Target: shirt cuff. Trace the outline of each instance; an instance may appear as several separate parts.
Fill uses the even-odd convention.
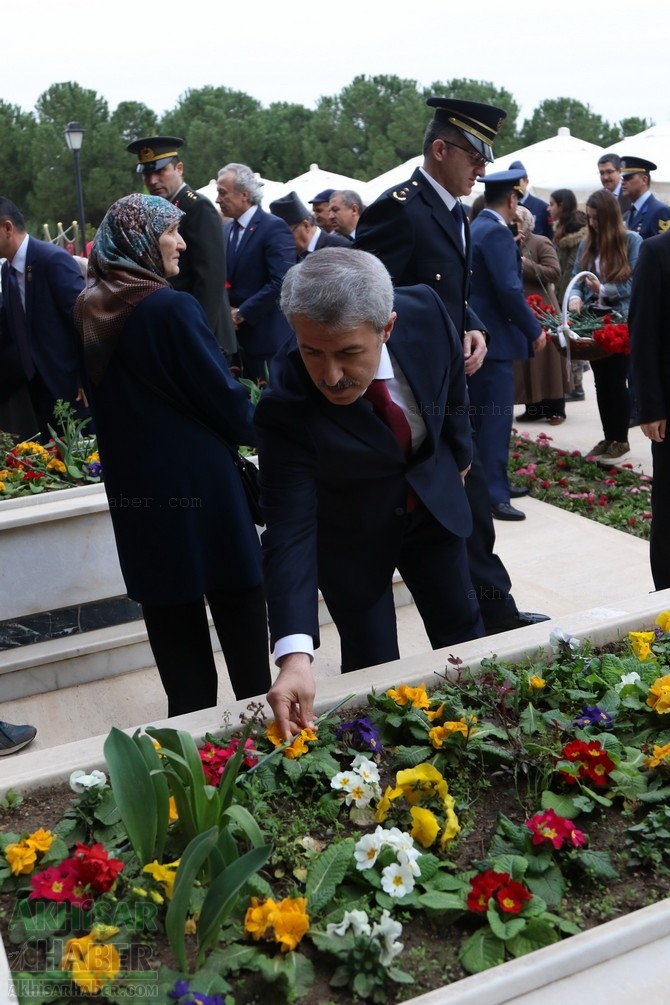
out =
[[[290,653],[298,652],[308,654],[313,662],[314,656],[313,638],[309,635],[303,634],[294,634],[279,639],[275,645],[274,654],[274,659],[275,665],[279,666],[279,662],[282,658]]]

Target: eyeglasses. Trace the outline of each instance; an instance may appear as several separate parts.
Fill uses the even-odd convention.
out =
[[[482,167],[488,163],[487,159],[480,154],[470,149],[466,148],[447,140],[442,140],[445,144],[459,149],[465,153],[473,166]]]

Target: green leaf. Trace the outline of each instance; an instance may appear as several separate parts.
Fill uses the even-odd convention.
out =
[[[502,940],[505,941],[520,933],[525,928],[527,923],[525,919],[517,916],[510,916],[508,921],[503,920],[495,907],[490,907],[487,911],[487,918],[493,935]]]
[[[575,797],[570,795],[560,795],[545,789],[541,796],[541,808],[544,810],[553,809],[557,815],[572,820],[580,813],[575,804]]]
[[[455,894],[437,891],[429,891],[424,894],[420,895],[419,900],[420,905],[425,908],[436,912],[457,911],[462,913],[465,909],[465,903],[463,898]]]
[[[200,911],[197,928],[199,943],[198,961],[201,961],[206,952],[218,937],[223,922],[235,905],[238,893],[248,880],[253,875],[267,862],[272,849],[269,844],[251,850],[223,870],[210,885]]]
[[[519,957],[559,941],[559,936],[554,927],[546,920],[538,918],[528,920],[524,930],[507,942],[507,948],[514,957]]]
[[[565,880],[558,866],[554,865],[540,874],[527,874],[525,881],[532,893],[542,898],[548,906],[554,907],[559,904],[564,894],[566,885]]]
[[[505,946],[504,942],[499,939],[487,928],[482,928],[475,932],[463,945],[459,953],[459,959],[466,972],[473,974],[485,971],[504,962]]]
[[[347,839],[338,844],[331,844],[316,860],[309,868],[306,885],[306,894],[311,912],[317,913],[329,903],[352,862],[355,843],[353,839]]]
[[[223,813],[221,823],[225,824],[226,820],[232,822],[247,838],[254,847],[260,847],[264,842],[264,837],[262,832],[251,813],[244,806],[234,803],[227,808]]]
[[[188,845],[182,855],[175,879],[172,898],[166,914],[165,927],[169,942],[180,969],[186,971],[185,924],[190,907],[192,889],[200,870],[217,841],[220,832],[214,827],[206,832],[195,837]]]
[[[618,879],[619,875],[612,863],[609,853],[605,851],[594,851],[586,849],[581,849],[578,856],[580,861],[586,870],[595,878],[599,880],[609,880]]]
[[[103,748],[112,786],[121,817],[136,855],[142,866],[152,862],[156,855],[158,816],[155,787],[144,758],[135,740],[114,726],[105,741]]]

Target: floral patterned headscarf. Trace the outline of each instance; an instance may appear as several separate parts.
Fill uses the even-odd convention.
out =
[[[99,382],[131,313],[144,297],[167,285],[159,241],[160,236],[184,215],[182,211],[163,198],[135,193],[118,200],[110,207],[95,236],[88,263],[87,284],[75,304],[75,320],[83,340],[87,370],[94,384]]]

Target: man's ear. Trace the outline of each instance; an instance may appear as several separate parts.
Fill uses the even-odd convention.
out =
[[[388,340],[395,323],[398,314],[394,311],[391,316],[388,323],[384,327],[382,330],[382,342],[386,343]]]

